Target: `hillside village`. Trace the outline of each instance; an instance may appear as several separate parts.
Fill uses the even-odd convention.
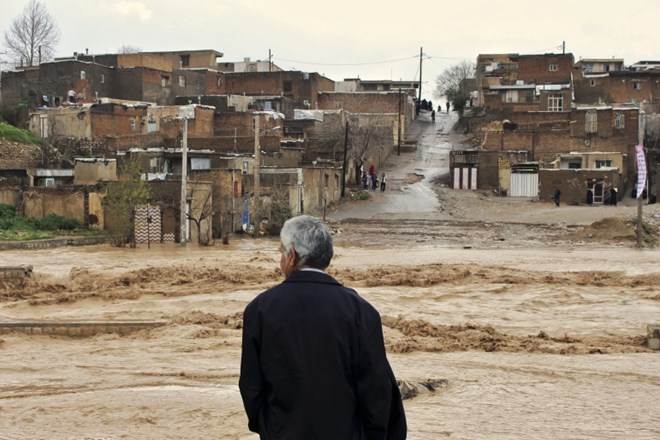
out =
[[[150,187],[150,203],[132,209],[136,240],[171,242],[191,241],[206,244],[239,230],[252,231],[253,225],[276,229],[286,217],[300,213],[319,215],[346,195],[347,188],[360,186],[362,169],[380,168],[389,154],[407,154],[407,130],[428,102],[417,95],[418,82],[347,79],[335,81],[317,73],[285,71],[269,61],[225,62],[216,50],[98,54],[84,53],[2,73],[2,101],[4,105],[24,104],[16,122],[44,140],[43,145],[3,144],[0,160],[0,202],[14,206],[24,215],[39,217],[54,213],[103,229],[111,229],[119,220],[106,201],[110,185],[138,177]],[[477,57],[475,78],[465,79],[461,85],[470,100],[457,128],[471,134],[473,146],[451,152],[449,181],[452,189],[491,189],[501,196],[552,198],[556,188],[561,190],[564,203],[600,205],[619,199],[634,189],[637,178],[635,146],[644,144],[649,182],[646,199],[654,204],[657,192],[660,62],[643,61],[627,66],[622,59],[575,59],[571,53],[533,55],[483,54]]]

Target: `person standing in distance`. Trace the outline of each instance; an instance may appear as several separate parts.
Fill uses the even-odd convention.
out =
[[[407,434],[406,420],[400,393],[386,354],[380,316],[376,309],[352,289],[345,287],[325,272],[333,256],[332,236],[326,225],[315,217],[302,215],[285,221],[280,234],[280,267],[285,279],[282,283],[261,293],[247,305],[244,312],[241,365],[239,384],[250,430],[259,433],[261,440],[295,439],[336,440],[404,440]]]

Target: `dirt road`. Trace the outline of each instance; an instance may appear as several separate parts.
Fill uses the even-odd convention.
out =
[[[459,138],[448,132],[453,116],[437,115],[436,126],[418,124],[420,147],[416,153],[392,157],[382,167],[390,175],[389,188],[366,201],[344,204],[326,218],[335,231],[336,254],[329,271],[344,283],[355,288],[381,312],[388,354],[397,378],[407,381],[446,380],[447,385],[405,401],[410,440],[465,439],[660,439],[660,417],[655,409],[660,391],[660,356],[646,346],[646,326],[660,317],[660,255],[656,248],[635,249],[634,229],[627,221],[635,206],[558,208],[539,201],[503,199],[477,192],[455,192],[441,186],[447,146]],[[0,335],[0,439],[258,439],[248,431],[237,386],[240,359],[241,313],[247,302],[264,289],[279,282],[277,238],[236,238],[228,245],[203,248],[165,245],[125,250],[102,246],[0,253],[3,264],[32,264],[35,275],[24,289],[0,289],[0,321],[158,320],[166,325],[125,335],[105,334],[84,338],[13,333]],[[650,205],[644,210],[651,223],[657,213]]]

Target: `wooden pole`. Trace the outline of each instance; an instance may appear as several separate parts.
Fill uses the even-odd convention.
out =
[[[180,243],[182,246],[186,246],[187,236],[187,193],[186,189],[187,177],[187,154],[188,122],[188,118],[184,117],[184,122],[182,140],[182,161],[181,184],[180,218]]]
[[[345,131],[345,137],[343,157],[342,174],[341,193],[341,197],[344,197],[345,193],[345,184],[346,174],[347,160],[348,138],[349,124],[346,120]]]
[[[398,126],[397,148],[397,155],[399,155],[400,157],[401,151],[401,131],[402,133],[401,126],[401,88],[399,88],[398,91],[398,122],[397,126]]]
[[[420,66],[419,71],[420,69],[419,86],[419,103],[421,106],[422,96],[422,65],[423,53],[423,49],[424,48],[420,47]]]
[[[254,119],[254,153],[255,157],[254,174],[254,193],[255,203],[257,203],[260,195],[260,144],[259,139],[260,123],[259,116],[255,114]]]

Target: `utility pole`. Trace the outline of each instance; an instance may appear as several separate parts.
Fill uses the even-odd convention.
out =
[[[562,44],[562,54],[565,54],[565,41],[563,41]]]
[[[186,246],[187,236],[187,191],[186,187],[187,181],[187,156],[188,118],[184,116],[184,122],[182,140],[182,160],[181,183],[180,219],[180,243],[182,246]]]
[[[272,70],[272,58],[271,49],[269,49],[269,56],[268,54],[269,62],[269,72],[273,71]]]
[[[346,175],[347,159],[348,139],[349,123],[350,122],[346,121],[345,130],[345,137],[343,157],[342,174],[341,193],[341,197],[344,197],[345,193],[345,183]]]
[[[401,88],[399,88],[398,91],[398,122],[397,126],[398,126],[397,148],[397,155],[401,156],[400,155],[401,151]]]
[[[419,69],[420,73],[419,82],[419,96],[418,101],[419,99],[419,103],[421,106],[422,96],[422,67],[423,53],[423,49],[424,48],[420,47],[420,65]]]
[[[260,149],[259,138],[260,124],[259,115],[255,113],[254,120],[254,147],[255,149],[254,154],[255,158],[254,173],[254,201],[253,218],[253,222],[258,221],[254,217],[259,203],[260,191]],[[259,226],[255,223],[255,228]],[[257,233],[256,229],[255,230],[255,237]]]

